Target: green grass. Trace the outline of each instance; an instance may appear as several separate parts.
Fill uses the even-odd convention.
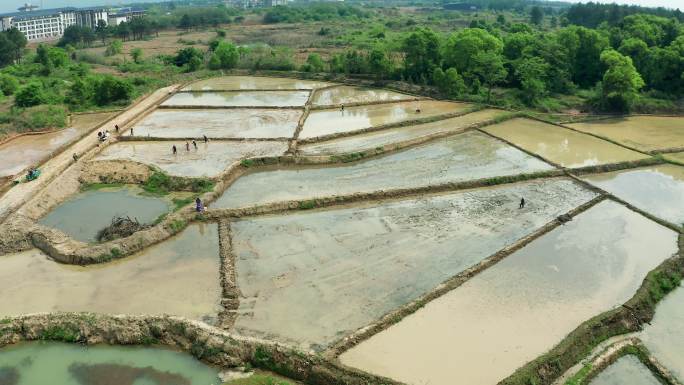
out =
[[[175,234],[183,229],[187,226],[187,222],[186,221],[181,219],[176,219],[178,220],[174,220],[168,225]]]
[[[566,381],[565,385],[582,385],[592,368],[592,364],[587,364],[577,373],[569,379]]]
[[[42,340],[58,341],[67,342],[77,342],[80,332],[74,328],[68,328],[60,326],[50,326],[41,332],[39,338]]]
[[[250,377],[242,379],[238,379],[227,382],[222,385],[294,385],[294,383],[289,381],[284,380],[267,375],[255,374]]]
[[[189,198],[173,198],[172,201],[174,205],[174,207],[173,211],[177,211],[180,209],[193,202],[195,200],[191,197],[187,197]]]
[[[86,191],[93,191],[102,189],[107,188],[116,188],[124,186],[124,184],[118,183],[91,183],[93,184],[89,184],[81,186],[81,191],[85,192]]]
[[[304,210],[312,209],[316,207],[316,202],[313,200],[306,200],[308,201],[303,201],[299,202],[299,209]]]
[[[162,172],[155,172],[145,182],[141,187],[149,194],[160,196],[166,195],[173,191],[190,191],[196,193],[202,193],[210,191],[214,188],[215,182],[206,178],[185,178],[170,176]]]

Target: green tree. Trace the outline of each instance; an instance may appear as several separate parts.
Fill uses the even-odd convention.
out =
[[[110,32],[110,30],[105,20],[98,20],[97,25],[95,29],[95,32],[98,38],[101,39],[103,45],[106,43],[106,39],[108,36]]]
[[[380,48],[376,47],[372,49],[368,57],[368,66],[370,73],[375,74],[378,79],[385,77],[389,77],[393,71],[392,64],[387,55],[385,51]]]
[[[306,72],[313,72],[318,73],[324,71],[325,64],[322,59],[320,55],[316,53],[312,53],[308,55],[307,60],[302,69]]]
[[[187,65],[187,71],[190,72],[194,72],[198,70],[202,67],[203,61],[201,57],[197,56],[192,56],[194,57],[191,57]]]
[[[131,57],[135,63],[139,64],[142,63],[143,54],[143,50],[140,48],[133,48],[130,53]]]
[[[213,62],[218,65],[218,68],[213,69],[230,69],[236,67],[240,56],[237,47],[233,44],[229,42],[220,40],[214,51],[212,58],[216,58]],[[210,62],[212,62],[211,58]]]
[[[433,82],[442,93],[450,97],[457,97],[465,91],[465,84],[463,79],[454,68],[450,68],[445,72],[440,68],[436,68],[432,75]]]
[[[613,111],[621,111],[626,112],[630,110],[634,102],[638,96],[638,92],[644,85],[643,79],[633,65],[631,58],[627,57],[612,49],[608,49],[601,54],[601,62],[607,68],[600,86],[601,98],[601,103],[604,108]]]
[[[637,38],[629,38],[624,40],[623,40],[618,50],[622,54],[628,56],[632,59],[633,63],[637,69],[640,73],[644,71],[648,63],[650,52],[648,45],[642,40]]]
[[[24,34],[14,27],[1,33],[8,39],[11,44],[11,49],[14,51],[9,53],[13,59],[12,61],[15,62],[21,58],[23,51],[27,44],[27,40]]]
[[[497,53],[484,51],[476,54],[472,60],[473,62],[473,74],[477,75],[483,85],[487,86],[487,102],[489,103],[491,99],[491,93],[493,86],[502,81],[506,78],[507,72],[504,66],[502,55]]]
[[[441,61],[439,36],[429,28],[418,28],[405,39],[402,46],[402,50],[404,54],[404,71],[407,78],[416,81],[429,78],[436,67],[438,67]]]
[[[450,36],[446,44],[444,59],[444,65],[447,67],[452,67],[462,74],[469,74],[473,72],[475,63],[475,58],[477,55],[486,54],[500,55],[503,50],[503,45],[502,41],[485,30],[477,28],[468,28]]]
[[[93,95],[92,89],[91,85],[82,79],[79,78],[74,81],[69,88],[66,97],[66,102],[73,106],[83,107],[88,106],[91,102]]]
[[[535,105],[536,102],[546,94],[546,81],[548,72],[550,67],[542,58],[536,57],[531,57],[521,60],[516,67],[516,73],[520,82],[520,87],[523,92],[523,98],[526,103],[530,105]]]
[[[5,34],[0,32],[0,66],[4,67],[5,66],[13,64],[15,62],[16,58],[14,51],[14,45]]]
[[[566,57],[570,64],[572,81],[582,87],[590,87],[600,80],[603,73],[603,68],[600,60],[600,56],[604,49],[608,48],[609,44],[607,36],[600,32],[583,27],[572,26],[558,31],[557,38],[560,46],[566,53]]]
[[[198,49],[193,47],[187,47],[179,50],[174,58],[174,62],[176,66],[181,67],[187,64],[189,64],[193,57],[197,57],[201,60],[203,56],[202,52]]]
[[[105,51],[105,56],[113,56],[121,53],[123,49],[123,44],[121,40],[115,39],[110,42]]]
[[[15,77],[8,74],[4,74],[0,73],[0,90],[5,96],[11,95],[15,93],[19,87],[19,82]]]
[[[192,20],[191,20],[189,15],[188,14],[184,14],[181,18],[178,26],[180,29],[189,30],[192,26]]]
[[[531,23],[535,25],[541,25],[543,21],[544,15],[542,8],[538,6],[534,6],[531,10],[530,19]]]
[[[93,92],[94,98],[97,105],[102,106],[117,102],[128,101],[133,93],[133,87],[130,82],[126,79],[117,78],[110,75],[105,75],[95,80]]]
[[[47,103],[47,96],[44,89],[42,83],[34,81],[29,83],[24,86],[16,93],[15,98],[15,105],[22,107],[29,107]]]

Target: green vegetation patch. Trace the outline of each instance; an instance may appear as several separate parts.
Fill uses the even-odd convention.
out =
[[[293,382],[288,381],[268,375],[255,374],[247,378],[233,380],[225,383],[222,385],[294,385]]]
[[[153,173],[150,177],[142,186],[144,190],[148,193],[161,196],[166,195],[173,191],[190,191],[196,193],[202,193],[211,191],[215,187],[215,182],[207,178],[186,178],[171,176],[162,172],[158,171]]]

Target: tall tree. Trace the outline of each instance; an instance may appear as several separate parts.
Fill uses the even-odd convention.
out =
[[[468,74],[473,72],[474,59],[477,55],[485,53],[490,53],[496,56],[501,54],[503,50],[503,43],[499,38],[480,28],[468,28],[450,36],[445,46],[444,61],[444,67],[454,67],[460,74]]]
[[[601,86],[601,101],[604,108],[614,111],[621,111],[626,112],[630,110],[634,102],[638,96],[638,92],[644,85],[644,81],[633,65],[631,58],[627,57],[612,49],[608,49],[601,54],[601,63],[607,67]]]
[[[98,20],[95,32],[99,39],[101,39],[102,43],[104,44],[106,43],[106,39],[109,34],[109,28],[106,21],[105,21],[101,19],[99,20]]]
[[[402,50],[404,53],[404,62],[405,76],[410,79],[417,81],[424,79],[428,80],[434,69],[440,65],[441,59],[439,38],[435,32],[428,28],[419,28],[413,32],[404,40]]]
[[[505,79],[507,75],[507,72],[504,66],[502,55],[498,53],[490,51],[488,52],[481,52],[475,55],[473,59],[473,74],[477,75],[481,81],[488,88],[487,97],[487,102],[491,101],[491,93],[493,86]]]
[[[535,25],[541,25],[543,21],[544,15],[543,9],[542,8],[538,6],[534,6],[531,10],[530,17],[531,23]]]

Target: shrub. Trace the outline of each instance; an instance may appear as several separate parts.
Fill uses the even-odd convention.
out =
[[[103,106],[115,102],[130,100],[133,92],[133,87],[127,79],[117,78],[110,75],[105,75],[98,79],[97,79],[94,85],[94,99],[97,105]]]
[[[5,95],[10,95],[14,94],[19,87],[19,83],[17,79],[13,76],[6,74],[0,74],[0,91]]]
[[[29,107],[38,105],[43,104],[47,102],[47,96],[44,89],[42,84],[38,82],[34,81],[29,83],[20,89],[17,93],[15,97],[15,104],[20,107]]]

